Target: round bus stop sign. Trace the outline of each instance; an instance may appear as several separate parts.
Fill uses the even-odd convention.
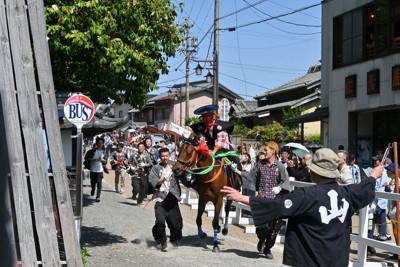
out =
[[[75,94],[68,98],[64,105],[64,113],[66,118],[72,123],[76,126],[79,132],[83,125],[91,121],[93,117],[95,112],[95,108],[93,103],[90,98],[82,94]]]

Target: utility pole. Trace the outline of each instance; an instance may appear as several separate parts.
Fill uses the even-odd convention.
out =
[[[219,12],[220,2],[219,0],[215,0],[214,19],[214,52],[213,57],[214,55],[213,62],[213,104],[214,104],[218,105],[219,95],[219,79],[218,75],[219,69]],[[218,114],[218,109],[217,112]]]
[[[189,107],[190,95],[189,88],[190,84],[189,82],[189,78],[190,72],[189,74],[190,60],[190,52],[191,54],[190,47],[190,43],[189,28],[190,28],[188,24],[185,25],[186,37],[186,101],[185,116],[185,120],[189,118]],[[181,110],[181,126],[183,125],[182,122],[182,107]]]

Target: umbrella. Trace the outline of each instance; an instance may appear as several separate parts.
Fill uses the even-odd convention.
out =
[[[291,152],[297,155],[297,156],[302,157],[307,153],[311,153],[309,151],[304,145],[297,143],[290,142],[290,143],[285,144],[284,147],[288,147],[293,151]]]
[[[300,157],[301,158],[303,158],[304,155],[308,153],[310,153],[304,150],[300,149],[295,148],[297,149],[292,149],[292,153]]]
[[[322,148],[324,147],[320,144],[315,142],[308,142],[304,144],[306,148],[311,149],[317,149]]]

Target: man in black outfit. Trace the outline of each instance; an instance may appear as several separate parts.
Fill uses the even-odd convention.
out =
[[[297,181],[307,182],[311,182],[311,180],[309,170],[306,163],[308,160],[312,158],[312,154],[310,153],[306,153],[303,157],[300,166],[296,168],[293,161],[292,160],[288,160],[287,165],[287,171],[290,177],[294,177]]]
[[[306,164],[311,172],[311,180],[317,185],[296,189],[280,198],[271,199],[250,197],[241,195],[237,190],[226,186],[220,191],[226,194],[227,199],[244,203],[250,205],[253,216],[254,224],[258,226],[277,219],[288,218],[288,224],[285,237],[285,243],[283,259],[283,264],[294,266],[349,266],[350,238],[348,227],[354,212],[368,205],[375,197],[375,180],[381,176],[384,167],[380,165],[373,170],[370,177],[360,183],[349,186],[340,186],[335,179],[340,176],[337,169],[339,159],[335,152],[327,148],[323,148],[318,150]]]

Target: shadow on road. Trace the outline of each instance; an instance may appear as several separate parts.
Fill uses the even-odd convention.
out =
[[[259,253],[260,252],[254,251],[246,251],[235,249],[227,249],[220,252],[223,253],[234,253],[239,256],[246,258],[250,258],[252,259],[256,258],[265,257],[264,255]]]
[[[90,227],[82,226],[81,230],[82,234],[81,239],[81,244],[84,246],[90,247],[103,246],[107,246],[111,244],[120,243],[124,243],[128,242],[123,236],[117,235],[112,234],[108,232],[103,228],[95,227]]]

